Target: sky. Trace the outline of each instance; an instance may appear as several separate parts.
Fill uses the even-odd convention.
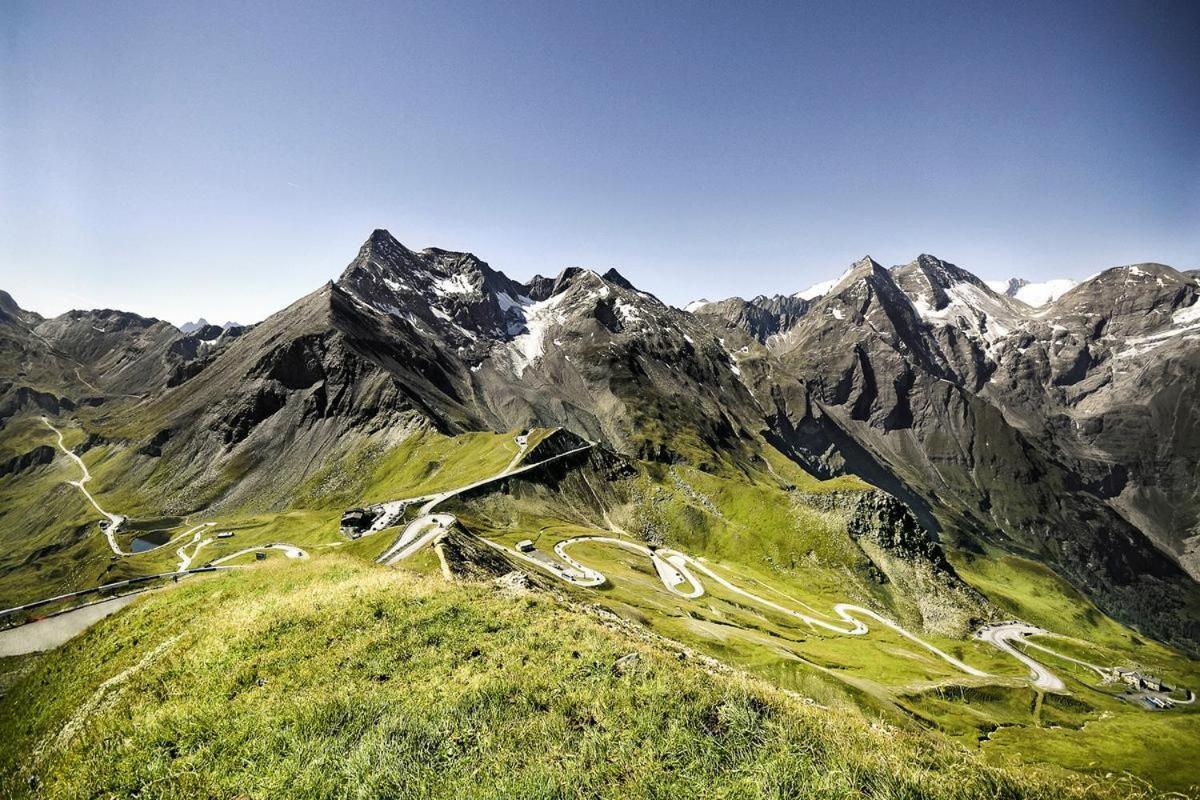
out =
[[[640,287],[677,306],[693,299],[795,292],[838,274],[865,253],[890,266],[927,251],[988,278],[1084,277],[1109,266],[1145,261],[1200,268],[1200,4],[1194,2],[922,3],[478,3],[8,2],[0,4],[0,285],[24,307],[50,316],[72,308],[113,307],[170,320],[257,321],[338,275],[374,228],[386,228],[408,246],[468,250],[518,280],[572,266],[618,269]]]

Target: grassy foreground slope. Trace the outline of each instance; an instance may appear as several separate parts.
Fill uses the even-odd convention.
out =
[[[1088,782],[1068,773],[992,766],[929,735],[895,729],[850,710],[824,709],[740,674],[706,671],[703,663],[564,607],[543,593],[511,597],[482,584],[457,585],[331,556],[305,564],[279,564],[199,579],[147,596],[59,650],[2,664],[0,795],[53,797],[108,796],[168,797],[563,797],[567,796],[1016,798],[1128,796],[1129,785]],[[613,667],[620,657],[637,652],[641,659],[628,671]]]

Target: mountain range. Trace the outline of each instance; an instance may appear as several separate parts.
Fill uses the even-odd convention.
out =
[[[834,793],[945,797],[1125,797],[1200,790],[1194,765],[1200,661],[1200,273],[1147,263],[1105,269],[1087,280],[991,283],[930,254],[888,268],[866,256],[818,285],[789,294],[668,305],[618,273],[576,267],[518,282],[470,253],[409,247],[376,229],[337,277],[255,325],[183,326],[112,309],[75,310],[47,319],[0,290],[0,708],[0,786],[14,796],[120,795],[164,781],[167,793],[276,795],[297,781],[328,797],[383,773],[358,761],[372,736],[398,785],[431,786],[430,763],[528,796],[521,781],[582,783],[602,795],[613,780],[595,751],[654,741],[700,796],[754,773],[792,797],[838,770]],[[41,654],[42,636],[82,619],[87,632]],[[628,775],[662,786],[658,767]],[[564,764],[578,764],[587,777],[562,778]]]
[[[1114,617],[1194,653],[1200,648],[1200,498],[1196,492],[1200,443],[1200,285],[1196,275],[1154,263],[1112,268],[1069,288],[1057,283],[1036,293],[1041,305],[1024,302],[1029,285],[1013,280],[1002,293],[962,268],[928,255],[889,269],[865,257],[834,280],[797,294],[668,306],[617,273],[574,268],[518,283],[471,254],[438,249],[410,250],[382,229],[370,235],[341,276],[256,325],[178,329],[168,323],[114,310],[74,311],[46,320],[0,292],[0,425],[13,416],[97,407],[107,427],[128,439],[123,469],[174,515],[242,505],[283,509],[325,464],[416,427],[447,434],[556,426],[632,458],[663,464],[758,466],[768,445],[820,478],[852,473],[899,498],[914,512],[930,541],[967,554],[998,548],[1048,565]]]

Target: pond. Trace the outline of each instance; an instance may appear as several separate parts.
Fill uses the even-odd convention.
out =
[[[132,539],[130,547],[133,553],[139,553],[154,549],[161,546],[170,540],[170,531],[158,530],[160,531],[148,531]]]

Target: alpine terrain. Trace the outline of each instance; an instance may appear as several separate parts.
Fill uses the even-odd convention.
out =
[[[409,247],[376,229],[337,278],[255,325],[173,324],[107,308],[45,318],[0,291],[0,779],[6,796],[493,796],[1146,797],[1200,793],[1200,391],[1200,275],[1153,263],[1107,268],[1086,281],[990,282],[929,254],[890,268],[869,258],[828,271],[841,276],[795,294],[666,305],[619,273],[575,268],[518,282],[471,253]]]

